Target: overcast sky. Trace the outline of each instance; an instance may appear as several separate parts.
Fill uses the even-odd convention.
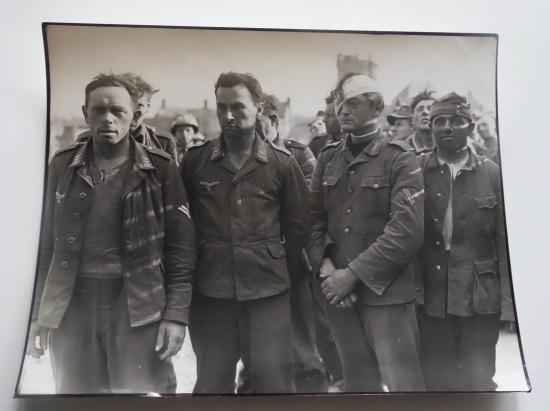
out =
[[[48,42],[50,63],[52,116],[64,117],[81,115],[85,84],[99,72],[117,72],[132,71],[140,74],[160,91],[153,101],[152,114],[157,111],[164,97],[169,106],[194,108],[202,106],[204,99],[208,99],[209,106],[214,107],[213,85],[221,72],[232,70],[253,73],[259,80],[264,90],[284,100],[290,96],[294,114],[311,115],[324,107],[324,98],[337,81],[336,57],[339,53],[357,55],[362,58],[371,57],[378,64],[377,77],[387,103],[409,83],[429,81],[442,93],[454,91],[464,94],[470,89],[487,110],[495,111],[495,78],[496,40],[488,37],[470,37],[279,32],[214,30],[48,26]]]

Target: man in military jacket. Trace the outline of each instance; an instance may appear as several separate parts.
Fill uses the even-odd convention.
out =
[[[431,120],[436,146],[435,151],[420,157],[426,191],[425,204],[425,239],[419,260],[425,291],[425,304],[421,327],[424,373],[429,390],[494,390],[496,386],[492,379],[495,372],[495,349],[498,338],[502,299],[510,296],[509,275],[499,168],[495,163],[472,152],[466,144],[474,129],[475,124],[466,99],[452,92],[432,105]]]
[[[365,75],[351,74],[342,79],[337,88],[337,113],[344,135],[343,141],[328,146],[322,150],[314,173],[312,187],[312,236],[309,250],[314,270],[318,269],[323,282],[321,286],[328,303],[327,313],[343,365],[345,391],[382,391],[382,380],[390,391],[424,390],[424,386],[419,357],[419,334],[415,312],[415,276],[412,260],[421,245],[423,237],[423,188],[421,171],[416,156],[404,142],[387,142],[380,133],[377,120],[385,105],[375,81]]]
[[[49,338],[56,391],[61,394],[170,392],[174,390],[172,364],[168,359],[180,349],[184,338],[191,296],[192,276],[195,263],[194,231],[188,208],[186,194],[175,163],[168,155],[158,149],[145,147],[129,136],[129,128],[136,109],[137,89],[122,75],[99,75],[87,85],[83,111],[91,132],[91,138],[64,149],[54,156],[49,167],[46,198],[28,353],[39,358],[47,347]]]
[[[191,199],[191,208],[197,229],[198,261],[190,320],[190,331],[194,350],[197,357],[197,381],[193,391],[197,393],[233,393],[237,360],[244,354],[249,369],[251,390],[256,393],[293,392],[292,328],[289,301],[291,277],[301,276],[301,253],[309,233],[309,202],[307,186],[299,166],[287,150],[265,142],[254,130],[262,108],[260,83],[251,75],[231,72],[221,74],[215,86],[218,118],[222,131],[219,138],[188,150],[182,163],[182,176]]]

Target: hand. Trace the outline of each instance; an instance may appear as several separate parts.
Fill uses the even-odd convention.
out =
[[[44,354],[47,349],[48,343],[48,337],[49,329],[45,327],[39,325],[36,320],[33,320],[30,325],[29,338],[28,338],[26,354],[38,359]],[[38,345],[36,344],[38,339]]]
[[[354,292],[352,292],[346,296],[335,305],[339,309],[351,309],[357,300],[357,294]]]
[[[181,349],[185,336],[186,330],[186,326],[180,323],[164,320],[160,324],[158,330],[155,351],[160,352],[159,358],[162,360],[168,359],[174,355]]]
[[[353,289],[358,280],[358,279],[349,268],[344,269],[337,269],[330,274],[321,274],[320,277],[325,279],[321,284],[321,290],[329,302],[333,305],[337,303],[350,293]]]
[[[336,268],[330,258],[324,258],[320,267],[319,272],[321,278],[324,278],[336,270]]]

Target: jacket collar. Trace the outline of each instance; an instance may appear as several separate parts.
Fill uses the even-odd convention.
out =
[[[461,170],[469,170],[467,171],[475,170],[479,164],[479,158],[472,152],[470,147],[467,147],[468,154],[468,158],[465,165]],[[425,155],[429,156],[429,158],[426,166],[430,169],[436,168],[441,166],[437,156],[437,147],[431,152]]]
[[[255,132],[255,138],[252,149],[252,156],[259,161],[264,163],[268,163],[267,148],[268,143],[267,143]],[[225,145],[223,133],[213,142],[213,149],[210,158],[211,161],[215,161],[219,160],[224,157],[227,150]]]
[[[384,140],[384,136],[380,131],[380,129],[378,129],[375,134],[373,138],[363,151],[359,156],[366,154],[370,156],[374,156],[378,155]],[[340,152],[344,154],[350,151],[349,146],[351,139],[351,135],[347,134],[345,137],[345,142],[340,147]]]
[[[145,170],[150,169],[155,169],[155,168],[144,146],[136,142],[134,138],[130,136],[130,156],[137,168]],[[86,139],[87,140],[77,144],[77,148],[69,167],[79,168],[88,165],[90,156],[92,150],[93,138]]]

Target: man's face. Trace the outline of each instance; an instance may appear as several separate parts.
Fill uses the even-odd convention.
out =
[[[440,114],[432,119],[432,132],[438,149],[451,154],[456,152],[466,147],[467,143],[467,138],[472,134],[475,124],[463,117],[451,114]]]
[[[106,144],[115,145],[119,143],[127,137],[134,115],[134,107],[130,95],[126,89],[122,87],[109,87],[98,88],[89,93],[87,105],[82,107],[85,119],[90,128],[95,143],[102,145]]]
[[[362,129],[370,121],[376,118],[378,115],[373,108],[371,103],[365,94],[364,94],[350,98],[343,103],[339,113],[337,114],[340,125],[342,131],[347,132],[351,132]]]
[[[395,119],[393,127],[393,137],[398,140],[402,140],[405,139],[413,133],[413,128],[410,119],[404,118]]]
[[[340,134],[340,127],[338,119],[335,112],[334,102],[326,105],[324,121],[326,125],[326,131],[333,136],[336,136]]]
[[[481,137],[485,140],[486,140],[492,137],[491,126],[487,120],[483,119],[477,124],[477,130],[480,136]]]
[[[261,111],[261,103],[255,103],[248,89],[243,85],[237,85],[233,87],[219,87],[216,93],[217,115],[219,123],[224,135],[229,138],[240,136],[254,129],[256,121]]]
[[[321,118],[317,118],[311,122],[309,128],[310,126],[310,131],[311,133],[314,137],[326,135],[326,129],[324,120]]]
[[[429,99],[427,100],[421,100],[415,107],[413,113],[412,121],[412,125],[415,129],[420,130],[430,130],[430,114],[432,105],[435,100]]]
[[[136,108],[138,112],[132,123],[132,130],[134,130],[139,127],[140,127],[142,123],[150,108],[150,96],[145,94],[136,101]]]
[[[183,126],[178,126],[175,131],[175,137],[178,142],[186,147],[188,147],[192,145],[194,134],[195,136],[195,130],[192,126],[188,125],[181,125]]]

